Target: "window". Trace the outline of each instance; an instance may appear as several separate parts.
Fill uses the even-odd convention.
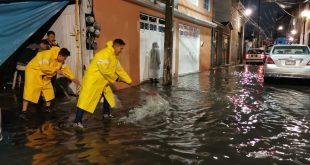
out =
[[[144,29],[149,30],[149,24],[148,23],[144,23]]]
[[[150,30],[157,31],[157,25],[150,24]]]
[[[205,4],[204,2],[204,8],[209,11],[210,11],[210,0],[204,0]]]
[[[149,16],[149,21],[152,22],[156,23],[157,22],[157,18],[155,17],[153,17]]]
[[[273,50],[273,54],[278,54],[285,55],[283,54],[291,55],[295,54],[300,55],[309,55],[309,51],[307,47],[305,46],[275,46]]]
[[[162,32],[162,34],[165,30],[164,28],[165,26],[165,20],[157,17],[155,16],[150,15],[142,13],[140,13],[140,29],[153,31]]]
[[[140,14],[140,19],[143,20],[147,21],[148,20],[148,16],[143,14]]]
[[[144,22],[140,22],[140,29],[144,29]]]
[[[197,6],[199,5],[199,0],[187,0],[190,2],[194,5]]]
[[[165,25],[165,20],[161,19],[159,19],[159,24],[161,24]]]
[[[199,29],[195,27],[190,26],[182,24],[179,24],[179,31],[181,36],[194,37],[198,37],[200,33]]]
[[[161,26],[159,26],[159,32],[160,32],[164,33],[165,31],[165,27]]]
[[[249,49],[247,53],[250,54],[261,54],[265,51],[264,50],[256,49],[251,49],[250,51]]]

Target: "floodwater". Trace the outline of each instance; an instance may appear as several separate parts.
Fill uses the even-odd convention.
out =
[[[58,98],[55,104],[57,112],[47,113],[36,110],[32,107],[28,121],[19,119],[14,96],[6,91],[0,95],[0,106],[3,112],[3,139],[0,143],[0,164],[98,164],[132,165],[145,164],[153,165],[166,164],[201,164],[230,165],[234,164],[243,165],[288,165],[292,164],[301,165],[310,164],[310,90],[309,81],[281,79],[267,85],[263,80],[263,70],[261,66],[252,66],[246,65],[217,69],[207,72],[179,77],[174,83],[172,87],[146,84],[117,92],[119,107],[113,111],[114,119],[102,119],[101,104],[94,115],[87,115],[84,123],[87,127],[84,131],[72,129],[71,124],[74,117],[74,110],[75,100],[67,101]]]

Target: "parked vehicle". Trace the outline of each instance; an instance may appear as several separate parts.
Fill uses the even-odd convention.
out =
[[[268,56],[270,54],[271,50],[272,49],[274,45],[270,45],[266,47],[265,54],[266,55]],[[267,58],[267,57],[266,56],[266,58]]]
[[[308,46],[304,45],[275,45],[272,49],[266,60],[264,67],[264,75],[265,79],[272,78],[282,77],[293,78],[310,78],[310,51]]]
[[[266,59],[266,55],[264,50],[260,48],[253,48],[249,50],[248,50],[246,54],[245,55],[244,60],[246,64],[249,63],[264,63],[265,59]]]

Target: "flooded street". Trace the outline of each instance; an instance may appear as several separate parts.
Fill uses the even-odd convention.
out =
[[[242,65],[240,66],[217,69],[207,72],[179,77],[174,83],[172,87],[162,87],[161,85],[147,84],[116,92],[121,104],[113,113],[114,119],[102,119],[101,104],[97,107],[96,115],[87,115],[85,123],[87,128],[83,131],[75,130],[71,126],[74,116],[75,100],[65,101],[60,99],[55,102],[56,113],[47,113],[36,110],[32,107],[28,121],[18,118],[18,110],[15,102],[16,98],[12,94],[5,92],[0,94],[3,121],[2,126],[3,139],[0,143],[0,164],[79,164],[103,164],[128,165],[147,164],[151,165],[168,164],[212,164],[220,165],[224,164],[257,165],[288,165],[292,164],[301,165],[310,164],[310,90],[309,81],[291,80],[279,80],[273,83],[263,83],[263,68],[259,66]]]

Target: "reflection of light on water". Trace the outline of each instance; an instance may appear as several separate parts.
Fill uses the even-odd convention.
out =
[[[245,74],[249,73],[249,67],[250,66],[246,65],[244,67],[244,72]]]
[[[135,123],[144,119],[148,117],[152,117],[161,113],[163,113],[170,109],[169,104],[169,103],[159,95],[157,94],[155,95],[149,95],[146,97],[145,104],[140,107],[135,108],[129,111],[129,115],[127,116],[122,117],[119,121],[121,122],[128,123]]]
[[[249,67],[250,66],[246,65],[244,67],[244,73],[243,71],[242,76],[241,82],[243,85],[250,84],[248,85],[253,84],[252,81],[253,74],[249,71]]]
[[[250,152],[248,155],[247,153],[247,157],[261,158],[265,158],[269,157],[273,155],[273,152],[267,151],[258,151],[256,152]]]
[[[250,85],[252,86],[256,84],[256,82],[252,80],[256,80],[259,84],[259,85],[263,86],[264,76],[264,66],[262,65],[258,66],[257,73],[255,72],[251,72],[250,67],[249,65],[244,65],[243,70],[244,71],[238,72],[236,71],[231,74],[235,76],[241,77],[240,83],[243,85]]]
[[[256,98],[256,95],[261,95],[261,90],[263,79],[264,70],[263,65],[259,66],[255,72],[255,70],[251,71],[249,65],[244,65],[243,72],[235,75],[240,76],[240,82],[243,86],[243,88],[239,90],[238,94],[233,95],[228,97],[232,105],[235,114],[234,119],[236,122],[238,132],[242,134],[246,134],[255,129],[259,120],[260,113],[259,112],[267,109],[266,104],[262,101]],[[255,145],[254,141],[252,141],[251,145]],[[259,84],[261,86],[256,86]],[[254,86],[250,88],[249,86]]]
[[[261,65],[258,67],[258,71],[259,75],[262,75],[264,71],[264,67],[265,66]]]
[[[258,68],[257,75],[256,80],[257,78],[257,82],[262,83],[264,82],[264,66],[262,65],[261,64]]]
[[[289,162],[293,162],[297,164],[309,164],[307,157],[309,157],[309,152],[307,152],[309,141],[304,135],[309,134],[309,123],[295,116],[291,116],[294,110],[290,109],[288,113],[286,107],[284,109],[281,104],[275,104],[278,103],[277,98],[284,98],[286,102],[284,103],[291,107],[303,110],[297,106],[301,101],[297,103],[300,97],[297,97],[286,89],[279,92],[276,95],[270,92],[268,94],[263,100],[259,99],[262,93],[260,87],[256,89],[248,88],[245,86],[239,93],[231,96],[229,98],[234,108],[234,113],[233,118],[235,122],[234,124],[229,124],[229,126],[233,125],[237,130],[239,134],[245,134],[248,138],[241,142],[237,142],[231,145],[234,148],[240,153],[252,158],[259,158],[263,159],[268,158]],[[263,76],[263,68],[262,66],[258,68],[256,78],[258,83],[258,79]],[[299,160],[291,158],[297,155],[302,162],[297,163]],[[292,99],[286,97],[288,96],[292,97]],[[297,111],[301,114],[303,112]],[[256,136],[255,133],[259,133]]]

